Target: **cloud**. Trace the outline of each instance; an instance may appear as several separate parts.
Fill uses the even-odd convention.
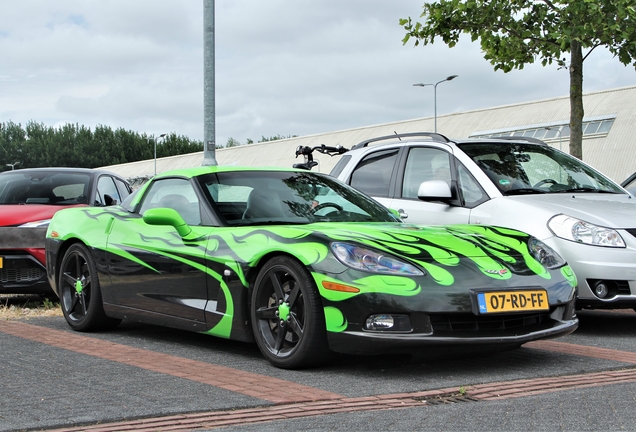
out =
[[[452,50],[440,42],[423,48],[401,43],[404,32],[398,24],[399,18],[420,17],[421,2],[410,0],[269,0],[216,0],[215,18],[216,142],[224,145],[230,136],[242,142],[275,135],[305,135],[434,115],[433,87],[412,87],[417,82],[433,83],[455,73],[460,77],[437,87],[437,111],[441,114],[568,95],[568,71],[534,65],[509,73],[495,72],[475,44],[466,37]],[[0,2],[0,120],[22,123],[32,120],[50,125],[77,123],[92,127],[99,124],[155,135],[170,132],[203,140],[203,1],[125,0],[23,0],[19,2]],[[624,67],[606,51],[598,50],[585,62],[585,92],[636,84],[634,67]]]

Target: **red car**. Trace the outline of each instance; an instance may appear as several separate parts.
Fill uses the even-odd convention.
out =
[[[78,206],[107,206],[119,203],[131,193],[132,189],[126,180],[115,174],[104,170],[76,168],[33,168],[0,172],[0,293],[10,293],[47,294],[52,292],[46,277],[44,240],[46,229],[55,212],[64,208]]]

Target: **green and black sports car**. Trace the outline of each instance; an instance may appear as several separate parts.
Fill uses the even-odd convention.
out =
[[[224,338],[256,342],[265,357],[278,368],[299,368],[321,363],[331,351],[347,353],[379,353],[422,350],[459,344],[479,344],[515,347],[532,340],[567,335],[579,325],[574,310],[576,278],[561,257],[537,239],[512,229],[478,226],[431,227],[402,224],[394,214],[365,195],[331,177],[308,171],[246,168],[224,166],[176,170],[155,177],[118,206],[103,208],[73,208],[56,213],[47,231],[47,276],[60,301],[68,324],[76,331],[93,331],[116,326],[123,318],[205,333]]]

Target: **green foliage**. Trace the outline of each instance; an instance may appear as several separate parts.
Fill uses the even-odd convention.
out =
[[[561,67],[570,67],[572,110],[570,123],[571,133],[570,150],[575,156],[582,157],[581,146],[582,136],[580,132],[583,116],[582,93],[582,63],[595,48],[603,45],[624,64],[633,64],[636,68],[636,5],[633,0],[441,0],[423,5],[422,22],[413,23],[411,18],[399,20],[406,31],[403,44],[414,38],[416,46],[432,44],[438,37],[451,48],[456,45],[462,33],[469,34],[472,41],[479,41],[484,57],[498,70],[509,71],[519,69],[540,59],[542,66],[555,63]],[[569,52],[571,56],[569,66],[566,59]]]
[[[262,136],[261,140],[258,141],[259,143],[272,141],[277,140],[286,139],[296,137],[299,135],[293,135],[283,136],[279,134],[277,134],[277,135],[269,137]]]
[[[97,125],[93,131],[89,128],[75,124],[66,124],[56,128],[30,121],[24,129],[20,124],[9,122],[0,124],[0,169],[12,169],[5,164],[19,162],[18,168],[41,167],[83,167],[92,168],[149,159],[153,159],[155,140],[157,145],[157,157],[162,157],[195,152],[203,150],[203,143],[175,134],[168,134],[163,139],[122,129],[112,130],[109,126]]]
[[[226,147],[231,147],[240,146],[241,144],[239,141],[231,137],[228,138],[225,148]]]
[[[257,141],[260,143],[296,137],[299,135],[293,135],[283,136],[279,134],[274,136],[268,137],[262,136],[261,140]],[[231,137],[229,137],[225,146],[226,148],[230,147],[234,147],[243,145],[237,140]],[[255,143],[252,139],[248,138],[246,142],[247,145]]]
[[[415,45],[433,43],[437,36],[451,47],[457,43],[461,33],[468,33],[473,41],[479,40],[486,59],[494,65],[495,70],[501,69],[507,72],[515,68],[522,69],[525,64],[532,63],[539,57],[544,66],[555,62],[561,66],[566,66],[565,52],[569,54],[572,40],[578,40],[582,48],[591,50],[599,46],[605,46],[624,64],[633,63],[636,58],[636,4],[631,0],[578,0],[574,1],[558,0],[549,1],[521,0],[442,0],[425,4],[421,17],[425,17],[424,23],[412,23],[411,18],[399,20],[407,32],[402,43],[408,42],[411,37],[416,38]]]

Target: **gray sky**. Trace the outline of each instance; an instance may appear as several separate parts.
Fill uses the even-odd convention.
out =
[[[403,29],[398,24],[399,18],[418,17],[424,0],[216,0],[216,142],[224,146],[230,136],[242,142],[277,135],[307,135],[394,121],[433,116],[433,87],[412,87],[413,82],[436,82],[456,73],[459,78],[437,85],[437,115],[568,95],[568,71],[534,65],[510,73],[496,72],[468,37],[451,50],[441,41],[427,47],[402,46]],[[74,123],[91,127],[101,124],[153,135],[171,132],[203,140],[203,0],[0,0],[0,122],[12,121],[24,125],[31,120],[53,126]],[[636,73],[632,66],[623,66],[606,51],[596,50],[584,64],[584,92],[636,85]]]

